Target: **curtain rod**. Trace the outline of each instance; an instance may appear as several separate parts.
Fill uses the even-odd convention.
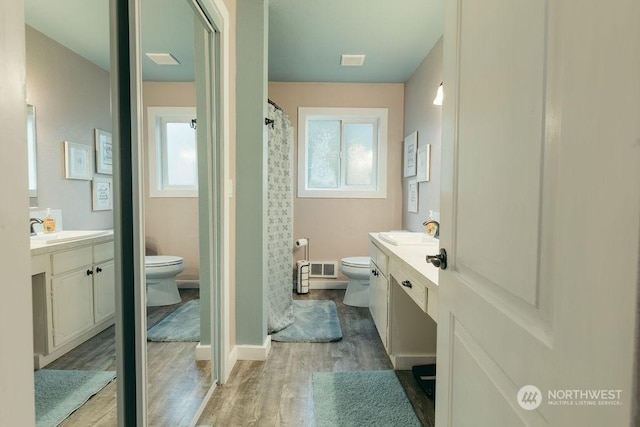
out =
[[[268,103],[272,105],[273,106],[278,110],[283,111],[283,109],[270,99],[268,99]]]

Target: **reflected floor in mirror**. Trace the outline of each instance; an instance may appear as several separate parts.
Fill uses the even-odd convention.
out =
[[[194,357],[196,342],[147,342],[148,407],[148,426],[189,426],[211,385],[210,362],[195,361]],[[108,370],[116,370],[115,330],[112,326],[45,367],[51,369]],[[117,426],[116,393],[116,379],[66,419],[60,426]],[[180,289],[182,300],[180,304],[162,307],[147,307],[147,327],[152,327],[185,303],[198,298],[199,292],[195,289]]]
[[[238,426],[249,425],[272,426],[315,426],[313,403],[312,374],[316,371],[337,371],[386,370],[392,369],[391,362],[383,346],[368,308],[351,307],[343,304],[344,290],[312,290],[308,295],[295,295],[294,299],[321,300],[333,300],[336,304],[343,334],[343,340],[329,343],[306,343],[272,342],[272,347],[267,361],[237,361],[227,383],[217,387],[196,425],[201,426]],[[395,371],[419,419],[424,426],[433,426],[435,417],[434,406],[416,382],[411,371]]]

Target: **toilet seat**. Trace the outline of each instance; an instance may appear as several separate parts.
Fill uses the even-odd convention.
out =
[[[175,256],[145,256],[145,268],[152,268],[165,267],[177,265],[183,263],[183,258]]]
[[[341,261],[344,266],[359,268],[369,268],[370,266],[371,258],[366,256],[361,256],[357,257],[351,257],[343,258]]]

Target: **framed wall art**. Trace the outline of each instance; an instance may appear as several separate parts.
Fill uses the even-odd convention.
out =
[[[408,212],[414,213],[418,213],[418,184],[416,179],[411,179],[407,181],[408,185],[407,208]]]
[[[65,179],[91,180],[92,176],[91,164],[91,151],[90,146],[64,141],[65,174]]]
[[[94,176],[92,186],[92,206],[94,211],[111,210],[113,209],[113,200],[112,179],[107,177]]]
[[[417,139],[417,131],[411,134],[404,139],[404,177],[410,177],[416,175],[416,152],[418,140]]]
[[[430,162],[431,148],[431,144],[427,144],[418,148],[417,153],[417,176],[416,178],[418,182],[424,182],[430,180]]]
[[[96,162],[96,172],[104,174],[112,174],[113,157],[112,152],[112,138],[111,133],[99,129],[95,129],[95,140]]]

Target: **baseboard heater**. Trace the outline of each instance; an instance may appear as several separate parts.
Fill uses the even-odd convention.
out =
[[[300,260],[296,262],[296,292],[299,294],[308,294],[309,290],[310,262],[306,260]]]

